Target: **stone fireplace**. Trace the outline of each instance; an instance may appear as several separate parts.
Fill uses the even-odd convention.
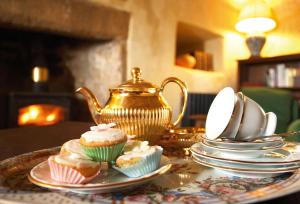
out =
[[[80,98],[74,95],[74,90],[81,86],[87,86],[97,95],[100,102],[104,104],[109,94],[108,89],[121,83],[126,77],[126,44],[130,17],[128,13],[96,4],[90,1],[80,0],[14,0],[6,1],[0,1],[0,114],[5,117],[0,118],[0,128],[16,126],[16,108],[24,111],[29,106],[43,103],[48,110],[53,105],[61,105],[67,114],[64,120],[91,120],[85,102]],[[31,71],[34,66],[48,67],[49,72],[48,91],[33,94],[33,83],[31,79]],[[27,103],[22,104],[21,99]],[[13,105],[12,101],[19,106]]]

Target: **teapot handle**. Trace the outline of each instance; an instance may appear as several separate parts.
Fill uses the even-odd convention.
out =
[[[171,128],[177,126],[182,119],[183,118],[187,103],[187,98],[188,94],[187,91],[187,87],[185,83],[179,79],[175,77],[169,77],[164,80],[161,85],[161,91],[163,91],[165,87],[168,83],[173,82],[179,85],[179,86],[181,90],[182,95],[183,103],[181,111],[178,116],[176,120],[171,124]]]

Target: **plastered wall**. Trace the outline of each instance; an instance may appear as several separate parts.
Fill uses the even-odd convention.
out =
[[[221,67],[216,68],[217,72],[195,71],[174,66],[174,61],[176,45],[176,29],[178,21],[186,22],[218,34],[222,34],[226,31],[231,29],[237,14],[234,9],[222,1],[200,0],[202,1],[190,0],[189,1],[183,0],[92,0],[100,3],[130,12],[131,17],[127,47],[127,70],[127,79],[130,78],[130,67],[138,66],[142,68],[144,78],[158,85],[159,85],[164,78],[171,76],[175,76],[186,82],[190,92],[216,92],[226,85],[235,86],[235,62],[229,63],[229,67],[225,68],[228,63],[224,63],[224,59],[216,64]],[[174,112],[174,117],[180,110],[181,99],[179,90],[174,84],[166,87],[164,93],[168,101],[173,108]],[[218,39],[219,47],[223,50],[219,51],[223,56],[224,48],[224,39]]]

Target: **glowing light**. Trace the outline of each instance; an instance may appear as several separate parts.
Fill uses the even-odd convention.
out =
[[[40,109],[38,107],[34,106],[30,106],[29,108],[29,112],[30,118],[35,119],[37,118],[40,112]]]
[[[254,0],[244,6],[240,12],[239,19],[235,27],[239,32],[249,33],[262,32],[266,32],[271,30],[275,28],[276,26],[276,21],[275,21],[270,7],[262,0]]]
[[[52,125],[61,121],[64,119],[64,110],[62,107],[53,105],[43,104],[34,104],[36,105],[32,105],[24,107],[20,109],[19,108],[18,123],[20,126],[27,125],[37,125],[41,126],[48,125]]]
[[[25,123],[30,120],[30,114],[26,113],[20,116],[20,121],[21,123]]]
[[[239,21],[236,25],[235,28],[240,32],[250,33],[263,32],[269,31],[275,28],[276,27],[276,23],[273,19],[262,17],[259,17],[255,18],[250,18]]]
[[[56,115],[55,114],[51,114],[46,117],[46,121],[51,122],[49,121],[54,121],[56,117]]]

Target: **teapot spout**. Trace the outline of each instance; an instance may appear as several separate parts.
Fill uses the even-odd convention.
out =
[[[89,109],[93,119],[96,124],[99,124],[99,117],[101,113],[101,109],[102,109],[97,99],[93,93],[87,88],[85,87],[81,87],[76,90],[76,93],[79,93],[83,95],[87,101]]]

